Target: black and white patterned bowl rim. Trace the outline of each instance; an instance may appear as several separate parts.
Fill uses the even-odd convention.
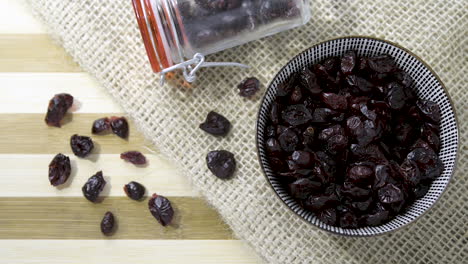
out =
[[[407,225],[426,212],[439,198],[447,186],[455,168],[458,145],[458,131],[455,114],[449,98],[442,83],[429,67],[408,51],[389,42],[377,39],[365,37],[345,37],[324,42],[316,45],[296,56],[282,68],[269,85],[260,107],[257,123],[257,144],[259,159],[263,170],[272,187],[279,197],[289,208],[306,221],[324,230],[337,234],[351,236],[374,236],[395,230]],[[352,229],[347,229],[328,225],[322,222],[312,213],[301,208],[297,202],[289,196],[287,192],[277,180],[269,166],[266,158],[264,131],[269,110],[276,94],[277,85],[287,79],[292,73],[332,56],[340,56],[347,50],[355,50],[360,55],[371,55],[388,54],[395,58],[398,65],[404,70],[410,74],[414,81],[413,87],[419,97],[433,101],[438,103],[441,109],[440,140],[441,144],[440,157],[445,167],[442,175],[433,182],[427,194],[422,198],[418,200],[408,209],[406,213],[381,226]]]

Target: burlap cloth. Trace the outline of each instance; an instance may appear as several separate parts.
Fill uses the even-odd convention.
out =
[[[146,137],[182,169],[210,204],[218,210],[238,238],[245,240],[267,263],[466,263],[468,256],[468,239],[467,222],[468,204],[466,139],[468,116],[465,109],[468,105],[467,79],[468,25],[468,0],[311,0],[312,20],[305,26],[219,53],[207,58],[214,61],[235,61],[252,65],[250,71],[233,68],[218,68],[201,71],[195,88],[188,89],[167,85],[163,87],[158,86],[159,76],[151,71],[137,26],[130,0],[29,0],[30,4],[48,26],[52,34],[87,72],[92,74],[123,107]],[[448,189],[436,206],[415,224],[394,233],[372,238],[347,238],[326,233],[304,222],[286,208],[270,188],[260,169],[256,154],[255,137],[256,115],[260,100],[247,100],[237,95],[236,85],[242,79],[251,75],[258,77],[263,84],[261,94],[276,72],[293,56],[317,42],[346,35],[365,35],[378,37],[393,41],[411,50],[433,67],[447,87],[457,112],[461,138],[461,143],[457,171]],[[218,180],[206,169],[205,156],[208,150],[226,149],[234,153],[239,164],[234,180],[226,181]],[[211,109],[226,116],[232,123],[232,130],[227,138],[218,139],[203,132],[197,127]]]

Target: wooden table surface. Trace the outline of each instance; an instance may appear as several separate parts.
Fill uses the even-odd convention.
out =
[[[187,179],[155,149],[151,150],[139,132],[130,123],[130,136],[128,142],[112,135],[92,136],[97,147],[89,159],[80,159],[73,155],[69,146],[69,139],[72,134],[90,135],[92,121],[103,116],[122,115],[122,110],[96,81],[77,66],[61,47],[55,45],[47,34],[43,25],[33,17],[25,4],[16,0],[0,0],[0,176],[1,180],[0,203],[0,263],[165,263],[260,263],[258,257],[241,241],[235,240],[229,227],[223,223],[217,212],[205,204],[199,194],[192,190]],[[147,200],[138,203],[127,198],[122,189],[123,185],[132,180],[143,183],[151,193],[155,192],[167,196],[172,202],[176,211],[175,224],[165,228],[156,222],[147,209]],[[81,104],[81,109],[67,117],[67,123],[61,128],[47,127],[43,121],[49,98],[60,92],[71,93]],[[72,160],[72,175],[65,187],[57,188],[50,186],[47,175],[49,162],[58,151],[67,154]],[[81,187],[87,178],[99,170],[103,170],[108,182],[103,193],[106,197],[102,203],[92,204],[82,196]],[[138,168],[119,159],[119,153],[130,150],[141,150],[149,160],[149,167]],[[107,238],[100,233],[99,225],[103,215],[108,210],[113,211],[118,221],[118,229],[114,236]]]

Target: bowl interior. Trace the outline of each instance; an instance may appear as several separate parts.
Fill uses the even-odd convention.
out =
[[[372,236],[392,231],[408,224],[427,211],[442,194],[449,182],[454,170],[458,144],[458,130],[454,112],[449,98],[441,82],[429,67],[408,51],[391,43],[377,39],[362,37],[347,37],[321,43],[314,46],[295,57],[282,68],[269,85],[260,107],[257,124],[257,144],[260,162],[265,174],[273,189],[286,205],[298,215],[308,222],[324,230],[343,235],[356,236]],[[440,137],[441,147],[439,155],[444,164],[444,172],[432,184],[427,194],[422,198],[414,202],[404,214],[400,214],[396,218],[385,224],[379,226],[354,229],[347,229],[328,225],[322,222],[312,213],[303,209],[288,193],[282,185],[278,182],[268,164],[266,152],[264,148],[264,130],[266,126],[268,113],[277,92],[277,85],[287,79],[292,73],[332,56],[340,56],[348,50],[355,50],[360,56],[364,55],[368,56],[384,54],[388,54],[394,57],[399,67],[406,71],[414,80],[413,88],[419,97],[433,101],[438,103],[441,109]]]

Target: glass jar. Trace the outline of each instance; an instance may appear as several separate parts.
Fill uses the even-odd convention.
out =
[[[310,18],[307,0],[133,0],[133,5],[143,40],[151,66],[154,72],[160,72],[164,74],[174,69],[183,69],[185,77],[189,82],[195,80],[195,72],[199,67],[222,66],[243,66],[236,63],[204,63],[204,56],[213,53],[286,30],[306,23]]]

